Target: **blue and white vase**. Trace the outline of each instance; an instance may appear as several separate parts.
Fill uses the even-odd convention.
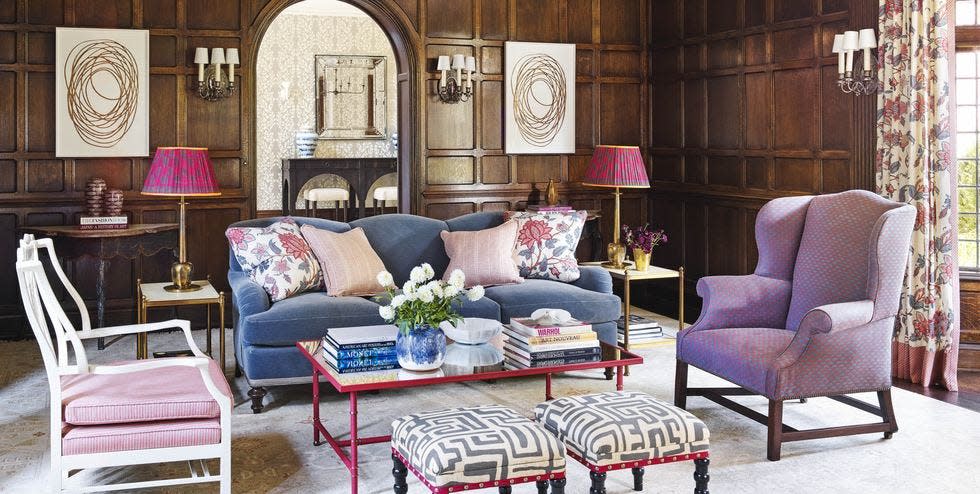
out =
[[[297,157],[304,158],[313,157],[315,153],[317,136],[312,127],[307,127],[300,130],[295,133],[295,142]]]
[[[397,358],[401,368],[412,371],[429,371],[439,368],[445,359],[446,351],[446,338],[444,333],[441,329],[432,327],[428,325],[420,325],[413,328],[407,333],[399,331],[397,335],[395,347]]]

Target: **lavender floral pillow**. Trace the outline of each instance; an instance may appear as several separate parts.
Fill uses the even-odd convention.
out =
[[[302,236],[298,225],[290,218],[285,218],[265,228],[247,227],[234,227],[226,230],[226,235],[236,259],[246,273],[267,292],[272,302],[277,302],[296,294],[322,288],[322,276],[320,266],[309,245]]]
[[[585,211],[570,211],[568,212],[509,212],[505,214],[505,221],[512,219],[518,223],[518,232],[515,247],[515,254],[518,258],[518,267],[521,277],[531,279],[546,279],[567,282],[575,282],[580,276],[575,251],[582,233],[587,214]]]

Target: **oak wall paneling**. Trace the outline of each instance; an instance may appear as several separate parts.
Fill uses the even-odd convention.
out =
[[[650,151],[654,186],[650,194],[651,209],[671,235],[669,244],[656,250],[657,264],[686,266],[690,320],[698,317],[700,300],[693,291],[698,279],[704,275],[743,274],[753,271],[758,254],[754,237],[755,214],[770,199],[791,195],[829,193],[853,188],[872,189],[875,97],[845,95],[836,86],[836,56],[830,52],[834,33],[877,25],[877,2],[872,0],[814,1],[761,0],[665,0],[652,3],[651,39],[652,79]],[[653,300],[654,307],[674,314],[674,299]]]
[[[209,147],[222,189],[221,197],[189,200],[188,227],[189,255],[199,279],[210,275],[215,285],[227,292],[227,244],[222,233],[228,223],[252,216],[250,200],[254,184],[245,162],[249,111],[240,94],[216,103],[204,102],[192,93],[191,85],[197,70],[191,63],[194,46],[242,47],[247,22],[241,6],[255,2],[175,0],[21,0],[4,2],[0,12],[0,233],[0,278],[0,338],[20,338],[31,334],[23,319],[13,262],[20,226],[76,223],[82,209],[85,182],[98,175],[125,192],[124,210],[132,222],[176,222],[177,200],[143,197],[139,193],[148,168],[149,158],[58,158],[54,156],[54,31],[57,26],[149,29],[151,42],[150,69],[150,155],[159,145],[188,145]],[[107,279],[107,324],[133,323],[135,280],[162,281],[169,279],[170,253],[130,261],[112,260]],[[94,310],[96,261],[88,258],[67,262],[67,270],[85,299],[90,310]],[[177,315],[203,321],[203,311],[187,309]],[[168,317],[167,310],[154,317]]]

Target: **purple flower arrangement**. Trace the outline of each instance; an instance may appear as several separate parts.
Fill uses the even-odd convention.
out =
[[[651,230],[648,223],[641,227],[634,227],[624,224],[622,227],[622,240],[626,247],[632,249],[639,249],[646,253],[651,253],[654,247],[666,243],[668,240],[667,236],[663,229],[655,230]]]

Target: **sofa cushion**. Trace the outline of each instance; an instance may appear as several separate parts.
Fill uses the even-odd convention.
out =
[[[767,328],[735,328],[731,329],[713,329],[688,332],[677,342],[677,358],[706,371],[712,373],[754,392],[765,395],[767,373],[777,356],[786,349],[795,335],[795,331]]]
[[[457,269],[461,270],[466,276],[465,286],[468,288],[477,285],[489,286],[521,282],[513,250],[517,232],[517,222],[510,221],[499,226],[479,231],[441,232],[446,251],[451,259],[442,280],[448,281],[452,272]]]
[[[379,305],[370,299],[359,297],[332,297],[323,292],[308,292],[273,304],[267,311],[246,317],[240,324],[241,338],[245,344],[279,346],[291,346],[301,340],[318,339],[325,335],[327,328],[385,324],[378,311]]]
[[[575,282],[579,277],[579,268],[575,254],[584,226],[587,215],[585,211],[573,211],[569,212],[506,212],[504,218],[518,222],[518,231],[514,248],[517,257],[520,275],[525,278],[535,278],[568,282]]]
[[[197,368],[179,366],[120,374],[88,374],[61,376],[64,422],[79,426],[183,419],[215,418],[220,416],[219,405],[208,391]],[[212,359],[209,363],[210,376],[220,392],[228,397],[232,396],[229,386],[218,364]]]
[[[381,293],[385,290],[378,281],[377,275],[386,269],[384,264],[372,248],[362,229],[356,228],[348,232],[338,233],[318,229],[309,225],[301,227],[301,232],[317,257],[324,275],[324,281],[327,293],[332,296],[373,296]]]
[[[387,214],[358,219],[349,224],[353,229],[359,227],[363,229],[371,245],[399,286],[408,280],[412,268],[427,262],[433,267],[436,277],[441,277],[448,264],[448,259],[439,233],[447,229],[446,223],[435,219],[403,214]]]
[[[62,449],[64,455],[74,455],[160,448],[187,447],[220,443],[221,437],[220,419],[178,420],[92,426],[75,426],[69,428],[62,438]]]
[[[520,284],[496,286],[486,289],[486,297],[500,304],[502,321],[506,322],[515,317],[528,317],[534,311],[541,308],[554,308],[568,310],[574,318],[593,323],[614,321],[619,318],[621,310],[619,297],[614,295],[594,292],[569,284],[554,281],[530,279]]]
[[[475,301],[471,301],[464,296],[460,298],[460,304],[457,310],[462,317],[470,317],[501,320],[501,309],[498,303],[486,297],[480,299]]]
[[[285,218],[265,228],[245,227],[229,227],[225,233],[237,262],[249,276],[267,292],[273,302],[285,299],[295,294],[322,288],[322,277],[320,266],[309,245],[300,232],[299,226],[290,218]]]

